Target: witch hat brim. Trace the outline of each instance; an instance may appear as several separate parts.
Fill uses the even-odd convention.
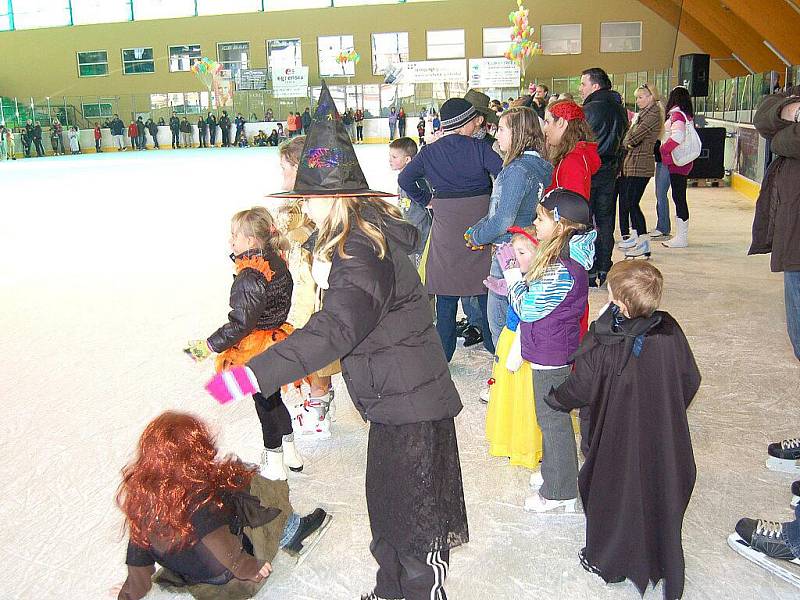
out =
[[[345,128],[331,95],[327,85],[323,79],[318,103],[303,149],[298,167],[294,188],[290,191],[268,194],[267,197],[301,198],[306,197],[338,197],[365,196],[392,197],[398,194],[377,191],[370,188],[361,168],[350,137]]]

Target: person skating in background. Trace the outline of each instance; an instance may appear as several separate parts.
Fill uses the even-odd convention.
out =
[[[395,106],[391,106],[388,118],[390,136],[389,138],[392,142],[395,138],[396,133],[398,116],[396,110]]]
[[[540,244],[536,257],[524,277],[517,265],[513,248],[504,243],[495,253],[508,287],[509,303],[521,320],[520,339],[522,356],[532,367],[536,418],[543,435],[543,456],[538,490],[525,501],[525,511],[548,512],[563,508],[565,512],[577,512],[577,458],[573,424],[569,415],[555,410],[546,404],[545,398],[568,378],[571,370],[571,356],[579,346],[581,323],[588,300],[588,270],[592,265],[596,232],[589,230],[592,224],[589,207],[584,197],[572,191],[559,188],[549,192],[537,206],[534,224]]]
[[[403,107],[401,106],[399,109],[397,117],[398,133],[401,138],[406,136],[406,128],[407,116]]]
[[[16,160],[15,149],[15,143],[14,136],[13,132],[10,127],[4,127],[3,134],[4,141],[5,143],[6,159],[11,160]]]
[[[137,129],[137,148],[140,150],[146,150],[146,134],[147,130],[144,122],[141,116],[139,116],[136,121]]]
[[[414,182],[415,187],[422,193],[414,194],[418,200],[412,201],[408,194],[398,185],[398,205],[404,218],[416,228],[419,234],[417,245],[409,256],[417,269],[419,267],[430,232],[432,220],[431,210],[427,208],[432,198],[430,189],[424,177]],[[410,138],[402,137],[391,142],[389,146],[389,163],[391,170],[400,173],[407,166],[418,152],[417,144]]]
[[[668,313],[658,310],[664,282],[660,271],[647,262],[632,261],[614,264],[607,277],[609,305],[595,321],[574,356],[574,372],[546,400],[553,407],[565,411],[589,405],[591,411],[588,456],[580,472],[579,485],[586,518],[586,546],[580,553],[581,566],[610,583],[630,579],[643,595],[649,584],[664,579],[664,599],[673,600],[683,596],[685,567],[681,536],[684,515],[695,483],[696,471],[686,411],[699,389],[701,376],[687,340],[677,321]]]
[[[364,113],[361,108],[357,108],[355,112],[354,119],[355,124],[357,133],[356,139],[356,143],[363,143],[364,140],[363,135],[363,131]]]
[[[291,275],[281,254],[287,247],[286,241],[278,232],[270,214],[263,206],[238,212],[232,217],[230,244],[236,273],[230,295],[231,310],[228,322],[206,339],[190,341],[187,351],[195,360],[203,360],[212,353],[217,353],[216,368],[218,372],[243,364],[267,348],[288,337],[294,329],[286,323],[291,301],[293,284]],[[299,473],[303,468],[303,461],[295,447],[291,417],[282,399],[280,390],[271,390],[267,395],[255,394],[253,398],[261,426],[264,449],[261,465],[261,474],[268,479],[283,480],[287,478],[286,468]]]
[[[180,123],[181,143],[184,148],[189,148],[193,147],[193,131],[192,126],[185,115]]]
[[[64,153],[59,151],[59,135],[56,130],[54,126],[51,126],[50,133],[50,139],[51,147],[53,150],[53,155],[57,156]]]
[[[65,151],[63,139],[63,127],[58,118],[52,120],[51,133],[51,143],[53,151],[55,155],[64,155]]]
[[[223,110],[222,115],[219,120],[219,126],[221,131],[222,137],[222,147],[230,147],[231,145],[230,137],[231,129],[231,120],[228,115],[227,111]]]
[[[309,107],[306,108],[301,116],[302,135],[308,135],[312,122],[312,120]]]
[[[102,153],[101,144],[102,134],[99,122],[95,122],[93,130],[93,136],[95,143],[95,147],[96,153]]]
[[[31,120],[28,118],[24,127],[22,134],[23,149],[25,157],[28,158],[31,156],[31,147],[33,143],[33,130],[34,128]]]
[[[206,122],[208,128],[210,139],[210,147],[216,147],[216,142],[218,125],[216,117],[214,114],[209,112],[207,115]]]
[[[171,133],[172,139],[172,149],[180,148],[180,119],[174,111],[169,121],[169,125]]]
[[[293,190],[283,197],[304,197],[304,209],[320,230],[314,254],[330,262],[324,305],[304,327],[237,370],[212,380],[206,388],[222,402],[260,388],[266,394],[341,357],[343,375],[354,404],[369,425],[366,470],[366,497],[372,541],[369,547],[379,566],[374,590],[361,598],[403,598],[410,600],[446,598],[443,587],[451,549],[469,541],[468,530],[454,417],[463,409],[433,325],[427,296],[407,255],[417,242],[417,233],[393,205],[381,198],[390,194],[370,190],[324,81],[318,107]],[[312,152],[335,147],[348,168],[317,160]],[[415,365],[413,370],[398,369],[398,365]]]
[[[168,590],[186,591],[199,600],[252,598],[263,587],[272,571],[272,562],[279,548],[293,556],[305,558],[329,526],[331,518],[321,507],[302,518],[292,507],[286,482],[270,481],[260,476],[254,466],[245,464],[233,454],[222,458],[207,424],[191,414],[167,411],[152,420],[141,435],[134,460],[124,468],[116,500],[124,515],[129,537],[126,555],[127,579],[111,590],[118,600],[139,600],[147,595],[154,582]],[[155,562],[162,567],[156,574]]]
[[[235,120],[235,133],[234,144],[241,147],[241,144],[240,144],[242,136],[246,136],[245,131],[245,127],[246,121],[241,113],[237,113]]]
[[[43,134],[41,124],[39,121],[35,121],[32,134],[33,143],[35,147],[38,157],[41,157],[45,155],[45,151],[42,142],[42,136]]]
[[[80,146],[79,142],[80,132],[76,126],[71,126],[68,131],[68,136],[71,154],[80,154]]]
[[[420,114],[419,120],[417,124],[418,140],[419,149],[420,148],[425,145],[425,141],[426,125],[424,114]]]
[[[200,115],[197,122],[197,126],[199,141],[199,148],[208,148],[208,126],[205,119]]]
[[[125,134],[125,127],[124,123],[117,114],[115,114],[110,124],[111,133],[114,140],[114,145],[118,151],[126,151]]]
[[[595,135],[601,160],[601,166],[591,179],[590,205],[597,231],[596,258],[589,275],[589,287],[602,286],[612,265],[611,257],[614,244],[615,212],[615,183],[619,169],[623,139],[628,127],[628,118],[620,95],[612,89],[611,82],[606,72],[598,67],[584,70],[581,77],[580,92],[584,101],[583,108],[586,118]]]
[[[355,129],[354,112],[352,108],[346,111],[342,116],[343,123],[347,132],[350,137],[351,141],[355,142],[356,134]]]

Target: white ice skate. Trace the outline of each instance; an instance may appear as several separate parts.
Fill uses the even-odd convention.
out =
[[[732,533],[727,537],[727,542],[730,547],[739,554],[770,572],[785,581],[799,588],[800,588],[800,570],[790,567],[789,564],[800,565],[800,559],[784,560],[770,557],[763,553],[754,549],[748,544],[736,533]]]
[[[276,451],[271,451],[265,448],[262,455],[262,459],[260,467],[260,473],[264,478],[276,481],[287,480],[287,475],[284,463],[284,458],[282,450]]]
[[[562,500],[552,500],[544,498],[537,490],[533,495],[527,498],[523,509],[528,512],[559,514],[581,514],[577,504],[577,498]]]
[[[789,473],[795,475],[800,475],[800,438],[792,438],[769,444],[768,449],[769,458],[766,461],[766,467],[771,470],[781,472]]]
[[[300,425],[300,431],[303,440],[324,440],[331,438],[330,427],[330,413],[326,414],[324,418],[320,419],[317,410],[313,409],[305,409],[296,419]]]
[[[288,436],[284,436],[282,443],[283,455],[283,460],[284,466],[293,472],[302,472],[304,464],[302,458],[296,448],[293,435]]]
[[[792,460],[782,459],[771,457],[766,460],[766,467],[772,471],[788,473],[794,475],[800,475],[800,460]]]
[[[544,483],[544,481],[540,471],[537,471],[531,474],[529,484],[532,489],[537,490],[541,488]]]

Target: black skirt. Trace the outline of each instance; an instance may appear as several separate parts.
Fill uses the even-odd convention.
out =
[[[396,426],[374,423],[370,424],[366,472],[366,496],[373,540],[384,538],[398,553],[419,556],[430,552],[453,548],[469,541],[468,528],[454,420],[452,418],[431,422],[425,422]]]

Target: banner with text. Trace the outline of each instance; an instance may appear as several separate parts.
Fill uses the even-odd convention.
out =
[[[301,67],[288,67],[280,69],[272,68],[272,78],[273,96],[277,98],[304,97],[308,96],[308,74],[309,70],[307,66]]]
[[[421,61],[404,62],[393,65],[387,69],[385,83],[392,84],[441,83],[446,82],[467,82],[466,60],[462,59],[455,60]]]
[[[469,87],[474,88],[495,88],[499,87],[518,88],[520,83],[520,71],[518,65],[514,62],[503,57],[493,58],[469,59]]]

